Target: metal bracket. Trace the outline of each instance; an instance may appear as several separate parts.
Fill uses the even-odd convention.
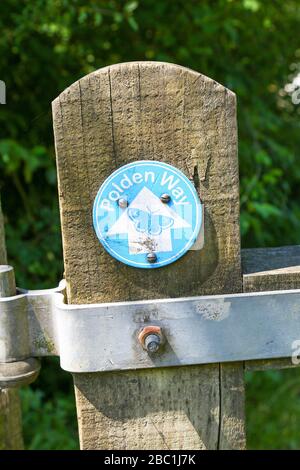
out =
[[[95,372],[224,362],[291,357],[295,341],[300,341],[300,290],[266,292],[130,302],[78,305],[67,305],[64,301],[64,282],[60,282],[59,288],[39,291],[21,291],[14,297],[0,298],[0,363],[8,363],[32,357],[59,355],[62,368],[70,372]],[[147,330],[154,335],[159,331],[163,337],[160,346],[151,350],[141,346],[139,341],[140,333]]]

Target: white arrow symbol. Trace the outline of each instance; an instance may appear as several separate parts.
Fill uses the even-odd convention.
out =
[[[190,227],[190,225],[172,209],[165,204],[145,186],[138,194],[107,233],[107,237],[114,237],[126,233],[128,236],[128,249],[130,255],[153,252],[163,252],[172,251],[172,245],[171,230]]]

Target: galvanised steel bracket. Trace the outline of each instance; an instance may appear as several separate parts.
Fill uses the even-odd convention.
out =
[[[64,281],[56,289],[32,291],[19,290],[17,296],[0,298],[0,363],[10,364],[30,358],[59,355],[62,369],[71,372],[98,372],[172,366],[291,357],[294,353],[295,345],[300,344],[300,290],[251,293],[209,296],[174,299],[80,305],[65,304]]]

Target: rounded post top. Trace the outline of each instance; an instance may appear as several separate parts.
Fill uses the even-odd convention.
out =
[[[0,297],[7,297],[14,296],[16,293],[16,287],[15,280],[14,269],[12,266],[8,265],[0,265]]]
[[[0,265],[0,274],[7,273],[12,271],[15,269],[12,266],[8,265]]]

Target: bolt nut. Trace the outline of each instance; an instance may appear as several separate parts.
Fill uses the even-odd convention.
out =
[[[166,193],[165,193],[160,196],[160,200],[164,203],[169,203],[171,199],[170,195]]]
[[[145,346],[146,350],[150,353],[156,353],[158,350],[160,346],[161,340],[159,336],[155,334],[149,334],[145,339]]]
[[[155,253],[153,252],[151,252],[147,254],[147,261],[150,263],[155,263],[157,261],[157,257]]]
[[[142,329],[138,336],[138,339],[143,348],[144,349],[149,353],[156,353],[159,349],[161,345],[163,342],[163,337],[162,332],[160,327],[156,326],[149,326]]]
[[[127,208],[128,204],[128,202],[126,198],[120,198],[118,201],[118,203],[119,207],[123,208]]]

